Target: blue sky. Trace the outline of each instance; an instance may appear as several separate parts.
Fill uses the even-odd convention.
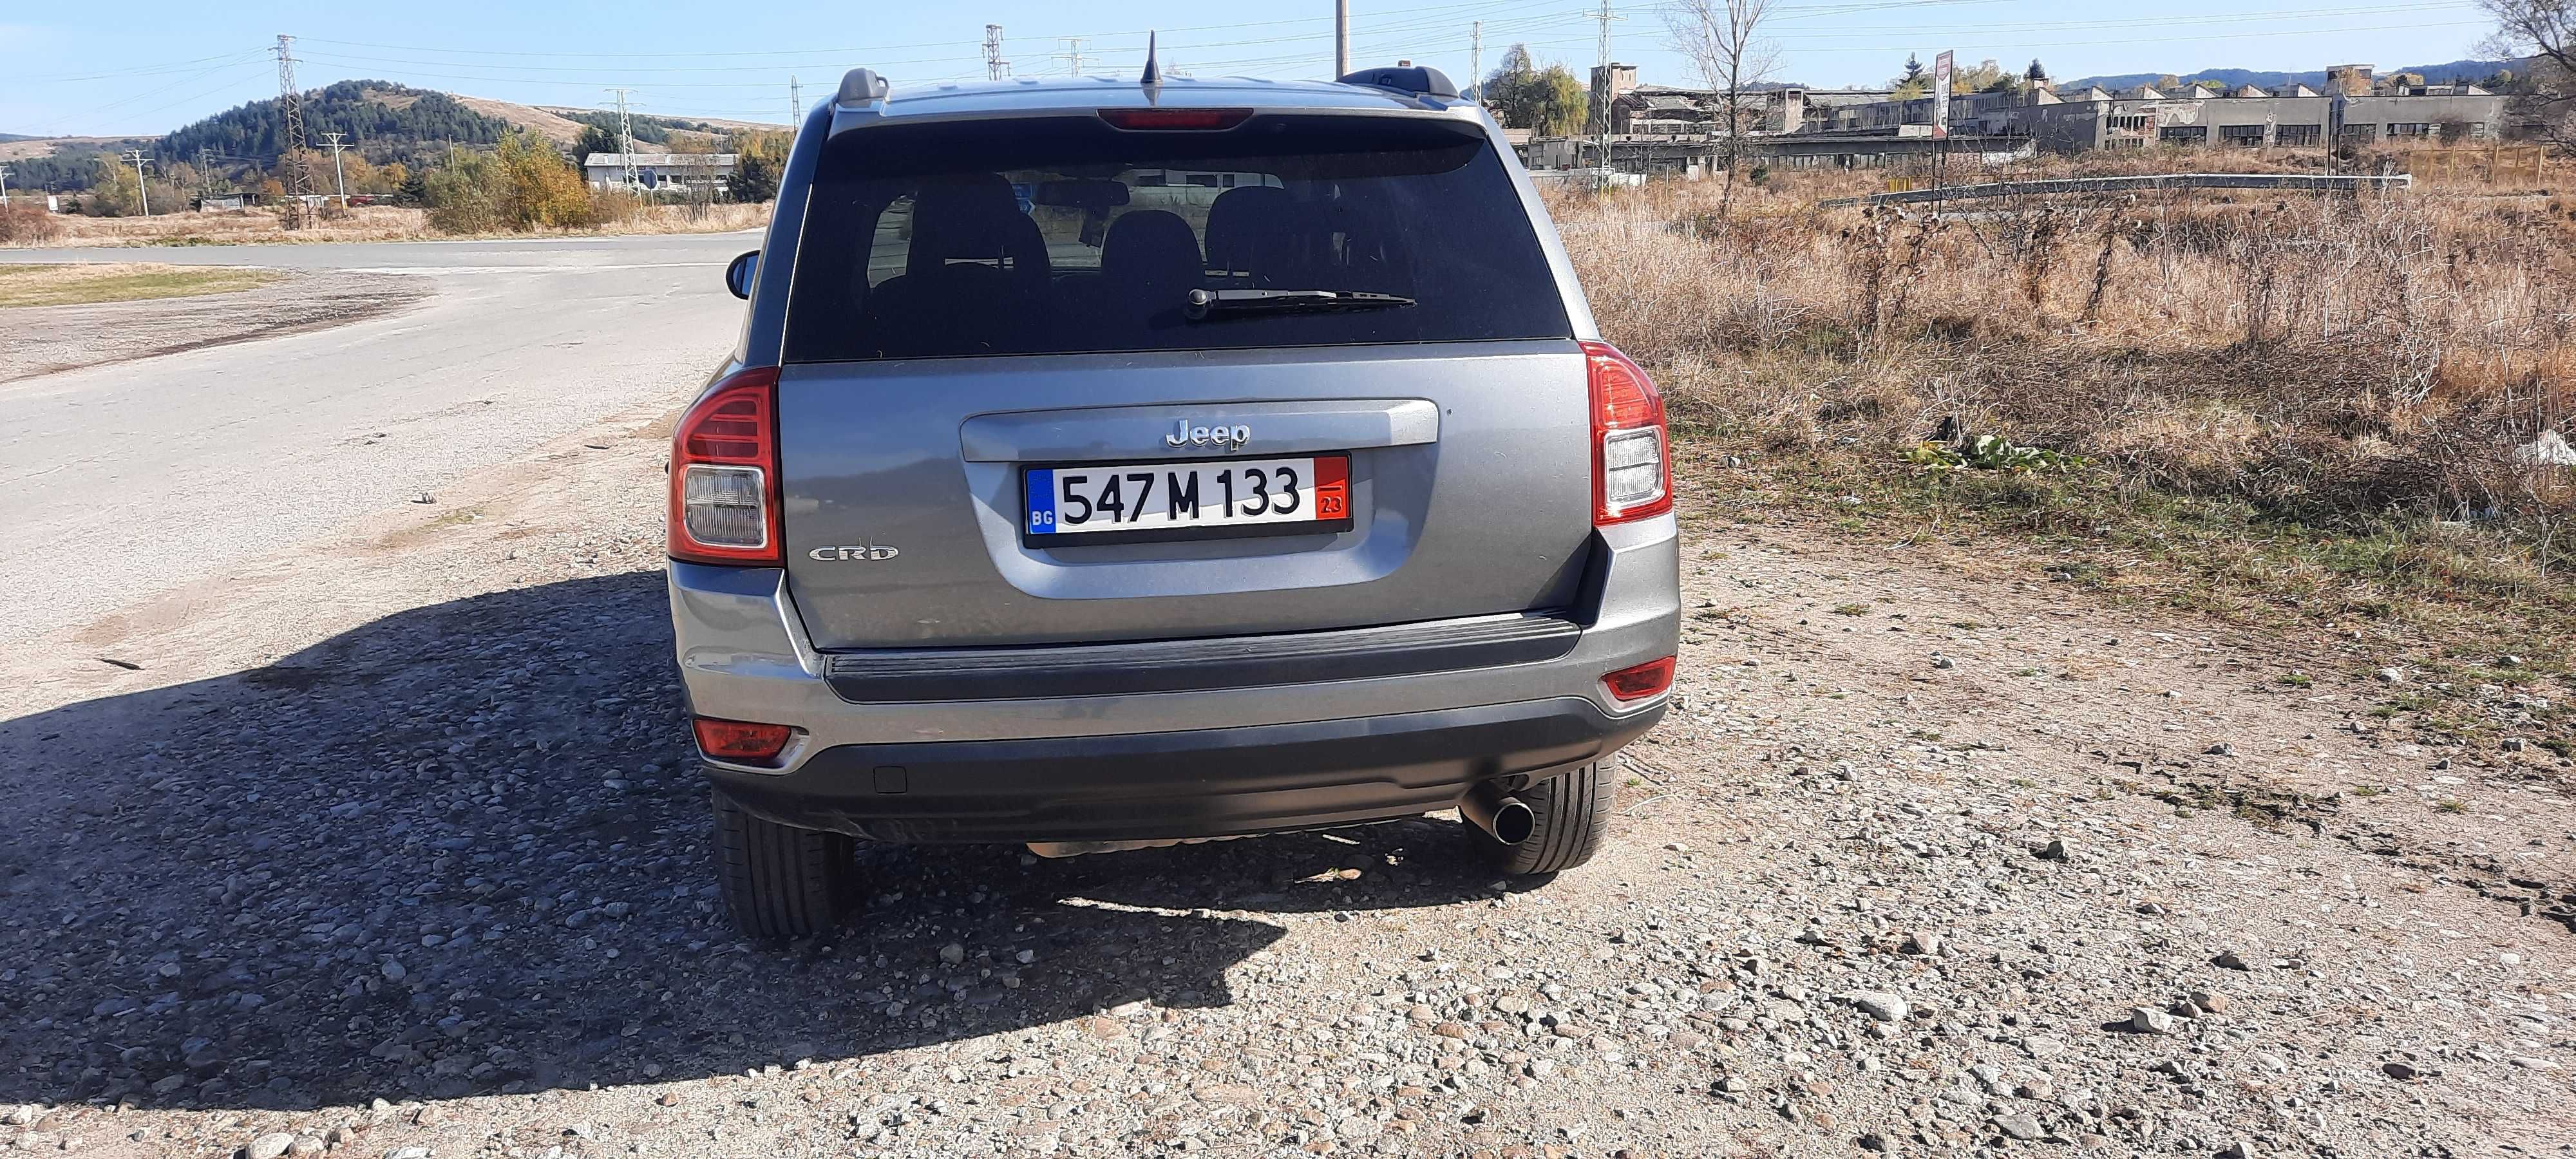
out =
[[[13,0],[0,18],[0,133],[153,134],[275,91],[274,35],[296,34],[303,87],[362,76],[528,103],[601,106],[609,86],[629,86],[640,109],[656,113],[784,121],[793,75],[813,98],[846,68],[866,63],[902,83],[980,77],[984,24],[1000,23],[1015,74],[1064,73],[1077,36],[1087,71],[1132,72],[1142,58],[1146,29],[1160,29],[1165,64],[1199,75],[1324,76],[1331,66],[1330,0],[1095,0],[1089,3],[982,0],[978,3],[624,3],[445,0],[435,3],[206,3],[202,0],[138,0],[88,5]],[[2421,64],[2472,56],[2487,26],[2470,0],[2253,0],[2166,0],[2154,6],[2038,0],[1774,0],[1783,78],[1821,85],[1870,83],[1895,74],[1908,53],[1955,48],[1964,64],[1989,56],[2018,69],[2036,55],[2058,76],[2230,66],[2308,70],[2335,63]],[[1468,75],[1470,22],[1483,20],[1486,68],[1514,41],[1582,72],[1596,56],[1592,0],[1352,0],[1355,64],[1411,58]],[[1640,65],[1648,82],[1692,83],[1689,66],[1669,50],[1659,3],[1614,1],[1613,56]]]

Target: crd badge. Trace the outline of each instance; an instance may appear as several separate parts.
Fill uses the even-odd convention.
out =
[[[897,547],[865,544],[854,546],[831,546],[814,548],[808,553],[810,559],[820,562],[847,561],[882,561],[896,557],[899,553]]]

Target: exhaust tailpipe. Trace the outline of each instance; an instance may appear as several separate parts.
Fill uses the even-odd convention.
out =
[[[1534,830],[1535,818],[1533,811],[1518,798],[1506,795],[1487,782],[1478,784],[1461,797],[1457,806],[1462,816],[1505,845],[1516,845],[1530,837]]]

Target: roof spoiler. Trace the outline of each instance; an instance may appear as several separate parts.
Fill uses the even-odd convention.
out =
[[[847,72],[841,82],[835,102],[838,107],[855,109],[887,99],[891,87],[887,80],[868,68],[856,68]]]
[[[1460,94],[1454,83],[1439,69],[1402,62],[1395,66],[1380,67],[1349,73],[1339,78],[1340,83],[1377,87],[1419,96],[1457,98]]]

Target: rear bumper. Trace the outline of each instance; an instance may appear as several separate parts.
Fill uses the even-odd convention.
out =
[[[1180,645],[1074,647],[1073,673],[1041,656],[999,652],[941,664],[936,653],[878,654],[862,665],[811,648],[781,570],[671,563],[668,574],[679,666],[693,713],[794,727],[796,738],[770,768],[705,761],[710,777],[753,810],[790,823],[901,840],[1153,840],[1339,824],[1443,809],[1475,781],[1557,771],[1611,753],[1659,719],[1665,699],[1620,703],[1600,683],[1604,674],[1676,654],[1679,618],[1677,525],[1671,516],[1602,529],[1581,605],[1559,617],[1493,618],[1313,636],[1328,662],[1256,641],[1212,650]],[[902,792],[878,792],[878,768],[902,769]]]
[[[755,773],[710,766],[710,779],[747,810],[783,823],[903,843],[1157,840],[1225,836],[1350,824],[1414,815],[1449,807],[1473,784],[1500,780],[1507,791],[1606,755],[1652,727],[1663,715],[1663,704],[1613,718],[1585,699],[1564,699],[1291,724],[1050,739],[834,746],[814,753],[788,774]]]

